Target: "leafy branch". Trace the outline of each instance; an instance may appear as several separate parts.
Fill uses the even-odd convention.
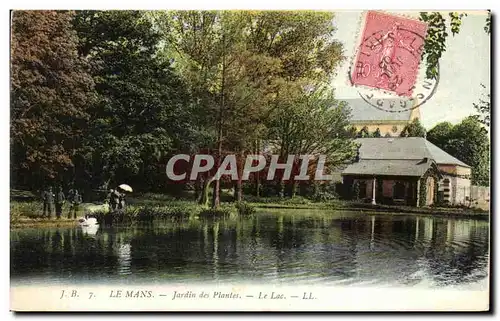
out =
[[[439,12],[421,12],[419,17],[421,21],[426,22],[428,26],[427,34],[424,46],[424,54],[422,58],[426,60],[426,78],[431,79],[436,79],[438,75],[438,66],[439,60],[444,52],[446,51],[446,40],[450,31],[453,36],[459,34],[462,23],[462,19],[468,15],[465,13],[451,12],[448,14],[449,18],[449,26],[447,26],[447,19]],[[487,34],[490,34],[491,15],[490,12],[487,16],[485,23],[484,30]]]

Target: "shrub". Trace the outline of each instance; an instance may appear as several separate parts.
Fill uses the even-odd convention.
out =
[[[353,186],[353,197],[355,200],[359,200],[360,198],[360,185],[359,181],[356,181]]]
[[[282,200],[280,203],[284,205],[303,205],[310,204],[311,202],[310,200],[304,197],[300,196],[295,196],[295,197]]]
[[[213,209],[214,208],[205,209],[201,210],[199,214],[200,217],[207,218],[211,218],[230,217],[233,212],[233,208],[230,206],[224,205],[222,205],[217,208]]]
[[[327,202],[336,199],[336,195],[330,192],[326,191],[317,191],[313,196],[313,200],[316,202]]]
[[[251,215],[255,213],[256,211],[256,209],[252,206],[249,204],[245,202],[237,202],[235,205],[239,215]]]
[[[18,218],[22,216],[30,218],[41,218],[43,214],[43,204],[40,202],[33,201],[31,202],[10,202],[10,215],[18,216]],[[55,210],[53,207],[52,215],[55,215]]]

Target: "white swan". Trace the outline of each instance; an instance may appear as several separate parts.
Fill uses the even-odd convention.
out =
[[[98,225],[98,222],[96,218],[92,217],[82,217],[78,219],[78,222],[80,226],[93,226]]]

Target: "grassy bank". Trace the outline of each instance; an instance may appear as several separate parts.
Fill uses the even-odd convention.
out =
[[[183,220],[205,218],[216,218],[233,217],[249,215],[255,213],[254,207],[244,203],[223,203],[217,209],[213,209],[200,205],[193,201],[176,199],[171,197],[156,194],[154,195],[144,195],[129,199],[129,204],[124,211],[119,211],[111,213],[107,210],[95,210],[96,204],[85,203],[80,206],[80,210],[76,217],[81,217],[88,213],[97,218],[100,224],[111,225],[115,224],[130,225],[138,223],[145,223],[157,220]],[[70,226],[76,224],[76,220],[66,218],[69,211],[69,204],[63,205],[63,217],[57,220],[53,211],[52,218],[48,219],[43,217],[43,204],[39,201],[10,201],[10,219],[11,227],[57,226]],[[91,206],[95,209],[90,211]]]
[[[466,218],[489,219],[489,212],[480,209],[474,208],[446,207],[420,207],[388,205],[379,204],[375,205],[368,203],[353,202],[337,200],[317,203],[313,202],[306,203],[302,202],[295,202],[288,200],[289,201],[259,202],[255,202],[249,203],[253,206],[262,209],[307,209],[340,210],[360,212],[370,214],[398,214],[403,215],[413,214],[435,216],[458,217]]]
[[[69,227],[77,225],[74,219],[69,219],[65,218],[57,219],[54,218],[50,219],[23,218],[22,218],[10,223],[11,228],[22,228],[41,227],[39,226],[48,227]]]
[[[130,225],[157,220],[182,220],[206,218],[235,217],[254,214],[257,209],[261,210],[311,209],[318,210],[359,212],[369,214],[406,215],[410,214],[421,215],[454,217],[484,219],[489,219],[489,212],[478,209],[445,207],[427,207],[419,208],[407,206],[383,205],[373,205],[369,203],[352,202],[339,200],[332,200],[321,202],[316,202],[299,196],[294,198],[257,198],[249,196],[245,197],[245,202],[240,203],[228,202],[222,202],[220,207],[214,210],[196,203],[190,195],[185,195],[181,198],[166,195],[165,194],[135,194],[127,199],[128,205],[125,211],[111,214],[107,211],[102,210],[92,213],[102,224],[121,224]],[[63,204],[63,217],[59,220],[54,218],[48,219],[42,217],[43,211],[43,205],[40,201],[32,200],[11,200],[10,207],[10,221],[12,227],[45,226],[70,226],[76,224],[75,219],[66,219],[69,211],[69,204]],[[90,207],[96,205],[89,203],[83,203],[77,217],[85,215]]]

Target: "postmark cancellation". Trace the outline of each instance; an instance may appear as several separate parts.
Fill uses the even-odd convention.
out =
[[[380,90],[386,93],[391,93],[401,97],[412,97],[419,70],[420,61],[422,56],[427,29],[427,25],[423,22],[407,17],[375,11],[367,11],[364,16],[362,24],[362,32],[357,47],[350,74],[350,81],[352,85],[359,87],[367,87]]]

